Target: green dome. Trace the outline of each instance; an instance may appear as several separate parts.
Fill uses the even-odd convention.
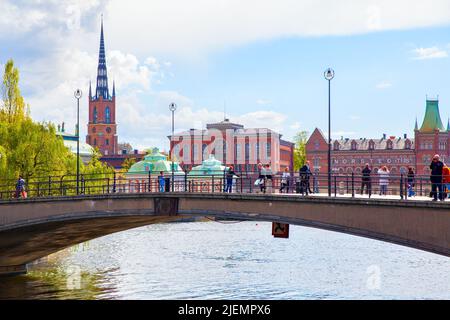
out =
[[[218,160],[212,155],[211,154],[209,159],[204,161],[201,165],[193,168],[189,175],[194,176],[215,175],[223,175],[225,170],[228,168],[224,166],[223,166],[221,162]]]
[[[167,173],[172,172],[172,162],[167,160],[167,156],[164,155],[159,152],[158,148],[153,149],[151,154],[147,155],[144,160],[137,163],[132,166],[127,173],[128,175],[132,175],[153,173],[158,174],[162,171],[162,172]],[[185,174],[178,162],[174,162],[174,173],[177,175],[183,175]]]

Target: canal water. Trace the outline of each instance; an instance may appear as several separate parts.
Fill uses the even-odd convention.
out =
[[[292,226],[290,239],[272,239],[270,223],[246,222],[236,223],[198,222],[154,225],[103,237],[61,252],[31,267],[29,275],[12,278],[0,278],[0,299],[238,299],[422,299],[450,299],[450,259],[433,254],[385,243],[321,230]]]

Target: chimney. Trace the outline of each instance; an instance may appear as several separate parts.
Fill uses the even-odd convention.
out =
[[[383,139],[384,141],[387,137],[387,134],[383,134]]]
[[[408,136],[407,134],[404,134],[404,138],[405,140],[409,137]]]

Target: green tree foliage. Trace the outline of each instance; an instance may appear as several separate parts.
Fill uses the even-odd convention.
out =
[[[9,123],[22,120],[26,116],[25,111],[26,108],[25,103],[20,91],[19,86],[19,71],[16,67],[15,69],[13,60],[9,60],[6,64],[1,89],[3,99],[3,103],[0,110],[0,119]]]
[[[58,181],[62,189],[64,179],[70,181],[76,173],[76,156],[64,144],[63,138],[56,133],[55,125],[48,123],[38,123],[33,121],[26,110],[26,105],[19,89],[19,72],[11,59],[6,65],[1,90],[3,95],[3,99],[0,109],[0,192],[5,189],[14,187],[15,181],[19,175],[23,176],[28,184],[32,184],[38,189],[35,193],[40,193],[40,183],[49,185],[49,177],[53,176],[50,180]],[[90,163],[85,166],[80,159],[80,168],[82,173],[101,179],[112,173],[113,169],[99,161],[99,156],[97,153]],[[46,187],[46,194],[60,193],[58,184],[54,183],[55,187]],[[71,185],[66,189],[74,191],[73,182],[67,182]]]
[[[294,138],[295,145],[294,156],[294,170],[299,170],[306,162],[306,145],[308,138],[308,132],[304,131],[300,131],[302,132],[298,132]]]
[[[134,158],[129,158],[125,159],[125,160],[122,165],[122,168],[124,172],[128,172],[131,167],[136,163],[136,159]]]

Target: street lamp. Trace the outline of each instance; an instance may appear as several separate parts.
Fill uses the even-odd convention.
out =
[[[329,68],[325,71],[324,76],[325,78],[328,82],[328,193],[330,198],[332,193],[331,186],[331,133],[331,80],[333,80],[335,73],[333,69]]]
[[[76,132],[77,140],[77,185],[76,190],[78,196],[79,194],[79,175],[80,171],[79,154],[79,141],[80,137],[79,130],[79,103],[82,96],[82,91],[79,89],[77,89],[74,94],[74,95],[77,100],[77,134]]]
[[[172,161],[172,180],[171,178],[172,186],[172,192],[174,192],[174,143],[173,145],[174,137],[174,123],[175,125],[174,118],[174,114],[177,109],[177,105],[175,103],[171,103],[169,106],[169,109],[172,113],[172,129],[171,144],[170,148],[172,151],[171,159]]]

